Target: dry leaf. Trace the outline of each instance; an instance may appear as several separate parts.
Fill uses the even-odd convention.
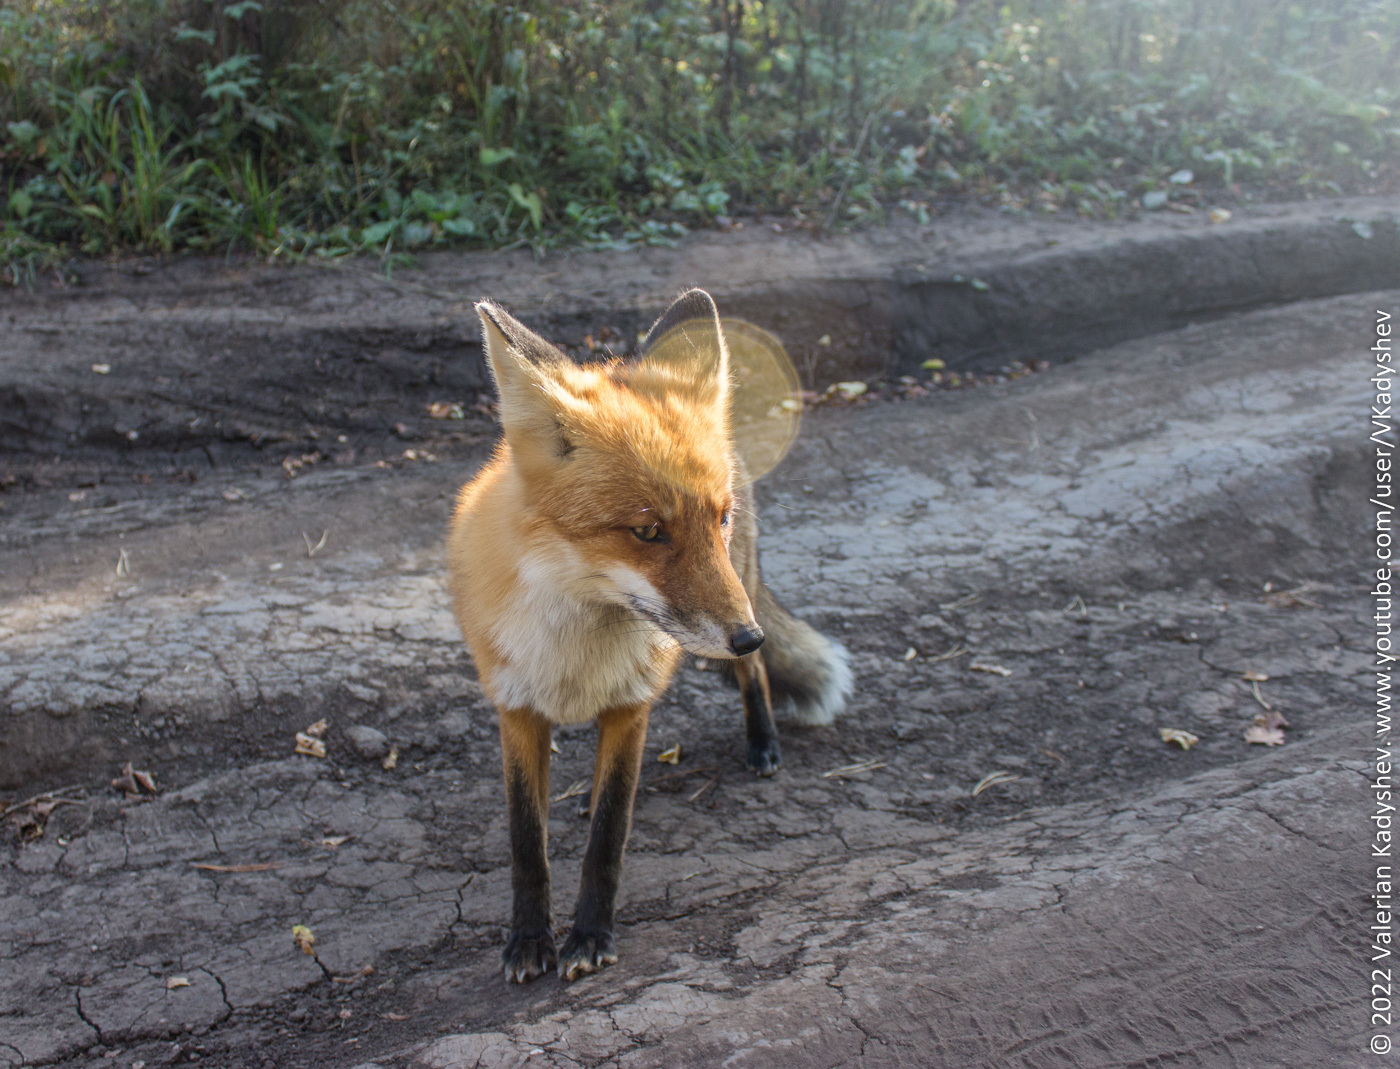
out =
[[[829,778],[838,777],[842,778],[885,767],[885,763],[876,759],[872,758],[830,770],[822,774],[822,778]]]
[[[348,841],[351,837],[347,835],[326,837],[319,840],[319,845],[329,848],[336,848]]]
[[[401,1021],[408,1020],[410,1016],[409,1014],[399,1013],[391,1011],[380,1015],[383,1019],[391,1021]]]
[[[187,977],[181,976],[173,976],[166,979],[165,985],[167,990],[172,990],[191,986],[191,982]]]
[[[148,772],[134,769],[132,762],[126,762],[119,777],[111,781],[111,786],[122,791],[129,798],[137,798],[142,796],[143,792],[153,794],[157,791],[153,776]]]
[[[383,769],[387,771],[395,770],[399,759],[399,750],[397,745],[391,745],[390,751],[384,758],[381,763]]]
[[[431,403],[426,407],[429,418],[437,420],[461,420],[465,418],[463,406],[459,403],[441,401]]]
[[[1012,674],[1012,670],[999,665],[980,662],[974,662],[969,665],[970,670],[992,674],[996,674],[1003,677],[1008,677]]]
[[[1159,728],[1159,734],[1163,742],[1175,744],[1183,750],[1188,750],[1199,741],[1199,737],[1188,731],[1171,728]]]
[[[909,647],[905,652],[903,656],[903,661],[912,661],[917,656],[917,652],[915,648]]]
[[[301,732],[297,732],[296,737],[295,753],[323,759],[326,755],[326,747],[324,741]]]
[[[658,762],[674,765],[678,764],[681,754],[681,747],[678,742],[658,755]]]
[[[110,373],[111,369],[111,365],[107,363],[95,363],[91,365],[92,372],[102,375],[106,375]]]
[[[550,747],[550,752],[553,754],[559,754],[561,751],[556,741],[551,738]]]
[[[323,718],[312,725],[307,727],[304,731],[305,734],[315,738],[324,738],[329,726],[327,719]]]
[[[307,955],[315,956],[315,937],[311,929],[298,923],[292,927],[292,937],[297,948]]]
[[[991,786],[1018,780],[1022,777],[1004,770],[1000,770],[989,774],[981,779],[971,792],[971,796],[975,797]]]
[[[1267,727],[1257,724],[1252,724],[1245,729],[1244,738],[1247,743],[1261,744],[1269,746],[1275,746],[1282,745],[1285,740],[1284,732],[1280,729]]]
[[[1271,710],[1254,716],[1254,724],[1269,729],[1280,729],[1290,727],[1289,721],[1279,712]]]
[[[587,779],[580,779],[571,784],[564,792],[552,799],[553,802],[558,802],[587,793],[591,785],[591,781]]]
[[[1248,670],[1243,673],[1243,679],[1252,682],[1263,682],[1268,681],[1269,676],[1265,673],[1254,670]]]
[[[1222,224],[1229,221],[1233,214],[1229,210],[1221,208],[1212,208],[1209,212],[1208,217],[1211,224]]]

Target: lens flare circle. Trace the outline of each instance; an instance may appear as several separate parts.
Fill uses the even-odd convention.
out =
[[[720,325],[729,355],[731,436],[749,482],[757,481],[776,467],[788,453],[800,430],[802,408],[799,377],[781,342],[774,334],[742,319],[723,318]],[[674,327],[659,339],[647,355],[647,360],[676,368],[683,377],[701,354],[712,355],[718,344],[713,325],[702,320],[690,320]]]

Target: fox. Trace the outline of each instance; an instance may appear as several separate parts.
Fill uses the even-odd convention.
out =
[[[715,302],[703,289],[683,292],[653,326],[633,356],[579,364],[489,300],[477,304],[487,365],[496,388],[503,435],[491,459],[460,491],[450,523],[447,547],[449,589],[457,622],[498,721],[511,853],[512,912],[501,964],[508,983],[526,983],[553,969],[567,982],[616,964],[615,907],[652,707],[668,686],[684,654],[724,662],[740,692],[746,736],[746,765],[760,776],[773,776],[782,763],[774,706],[805,724],[829,724],[850,699],[853,683],[847,650],[785,610],[761,579],[754,495],[729,430],[730,360]],[[547,843],[551,744],[554,726],[597,724],[591,819],[572,926],[556,950]],[[657,343],[670,336],[691,345],[688,360],[658,360]]]

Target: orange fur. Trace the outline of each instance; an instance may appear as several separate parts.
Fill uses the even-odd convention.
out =
[[[730,634],[757,626],[747,593],[729,557],[735,474],[729,438],[722,352],[686,371],[644,360],[583,367],[564,360],[530,364],[488,314],[482,314],[489,356],[501,390],[505,440],[490,463],[461,493],[447,542],[455,611],[489,697],[500,707],[530,707],[556,723],[588,722],[608,708],[653,701],[670,680],[681,648],[712,657],[727,657]],[[633,532],[659,523],[665,541],[643,542]]]

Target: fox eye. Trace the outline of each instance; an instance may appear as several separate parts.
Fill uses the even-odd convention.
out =
[[[730,511],[726,511],[721,515],[720,524],[722,527],[726,527],[730,525],[732,515]]]
[[[663,534],[659,523],[653,523],[648,526],[642,527],[635,527],[631,529],[633,534],[640,540],[644,542],[657,542],[663,540]]]

